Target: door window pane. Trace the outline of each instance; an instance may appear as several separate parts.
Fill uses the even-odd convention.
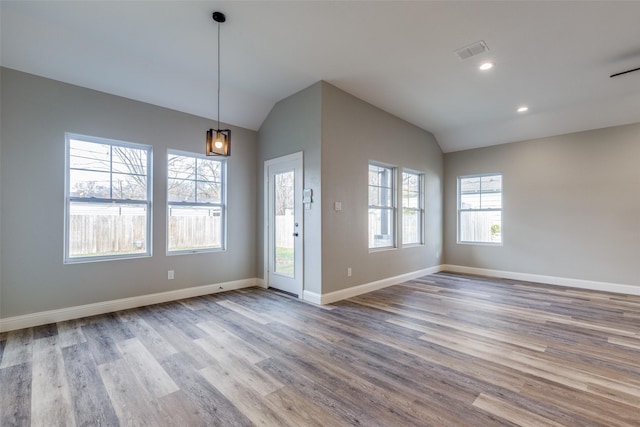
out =
[[[274,209],[275,227],[274,231],[275,257],[275,272],[290,277],[294,277],[294,263],[295,259],[294,244],[295,221],[294,216],[294,205],[295,189],[294,187],[295,171],[289,171],[275,174],[274,185]]]

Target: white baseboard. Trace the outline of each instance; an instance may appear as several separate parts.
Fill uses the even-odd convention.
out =
[[[457,273],[470,274],[497,278],[501,278],[526,281],[568,287],[608,292],[631,295],[640,295],[640,286],[576,279],[543,275],[496,270],[455,265],[440,265],[440,271],[448,271]]]
[[[321,295],[309,292],[309,298],[307,298],[307,292],[304,293],[304,300],[318,304],[328,304],[384,288],[411,280],[420,277],[441,271],[441,266],[436,266],[380,280]]]
[[[144,306],[193,297],[256,286],[258,279],[252,278],[240,280],[207,285],[187,288],[133,297],[59,309],[0,319],[0,332],[4,332],[85,317]]]
[[[322,303],[322,295],[315,292],[304,290],[303,293],[303,297],[302,299],[307,302],[319,305],[323,304]]]
[[[593,281],[525,273],[521,273],[463,266],[445,264],[364,284],[338,291],[322,294],[305,291],[303,300],[320,305],[328,304],[387,287],[427,275],[443,271],[492,277],[526,281],[575,288],[608,292],[631,295],[640,295],[640,286]]]
[[[303,300],[318,305],[324,305],[360,295],[427,275],[443,271],[533,282],[568,287],[640,296],[640,286],[540,275],[445,264],[380,280],[325,294],[308,291],[303,291]],[[0,332],[4,332],[101,314],[149,305],[232,290],[257,286],[265,287],[264,279],[252,278],[240,280],[182,289],[90,304],[0,319]]]

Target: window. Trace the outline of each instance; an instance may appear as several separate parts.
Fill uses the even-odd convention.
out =
[[[403,245],[419,244],[423,243],[423,234],[422,230],[423,218],[423,204],[422,187],[423,175],[415,172],[403,171],[402,176],[402,241]]]
[[[479,243],[502,244],[502,174],[458,177],[458,241],[462,243]]]
[[[95,261],[151,255],[151,173],[152,146],[70,134],[66,134],[66,172],[65,195],[66,203],[65,222],[65,262]]]
[[[395,199],[395,168],[374,163],[370,163],[368,179],[369,219],[368,245],[370,249],[394,247],[394,231],[395,221],[394,217]]]
[[[222,159],[218,160],[213,160],[197,154],[174,151],[169,151],[167,168],[168,172],[168,192],[167,249],[169,253],[192,253],[225,249],[225,173],[226,161]]]

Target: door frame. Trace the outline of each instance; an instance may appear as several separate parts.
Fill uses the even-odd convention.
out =
[[[270,287],[269,269],[270,265],[270,234],[269,187],[269,167],[274,164],[294,161],[298,163],[300,171],[300,177],[299,186],[295,189],[301,192],[295,196],[299,197],[300,221],[299,233],[301,234],[300,254],[294,254],[299,257],[300,266],[299,289],[298,298],[303,300],[304,286],[304,207],[302,203],[302,191],[304,188],[304,169],[303,152],[299,151],[291,154],[269,159],[264,161],[263,225],[263,239],[264,243],[263,252],[263,282],[265,289]]]

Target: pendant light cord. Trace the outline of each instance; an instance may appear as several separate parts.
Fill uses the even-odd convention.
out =
[[[218,74],[217,78],[218,82],[217,89],[217,123],[218,121],[217,127],[219,131],[220,127],[220,22],[218,22],[217,53],[217,62]]]

